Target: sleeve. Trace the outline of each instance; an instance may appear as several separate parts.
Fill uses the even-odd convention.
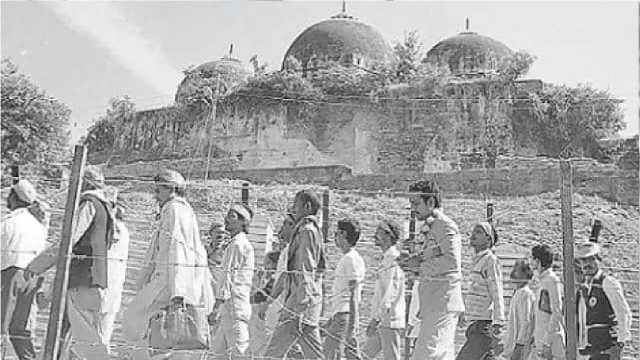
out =
[[[419,300],[418,282],[415,282],[413,286],[411,299],[409,311],[409,325],[414,326],[414,327],[419,324],[421,320],[418,316],[419,315],[420,299]]]
[[[551,280],[547,280],[547,286],[549,295],[551,311],[551,315],[548,326],[544,335],[543,344],[551,344],[552,340],[552,336],[556,335],[560,329],[563,320],[562,307],[562,285],[560,281],[556,279]]]
[[[231,243],[226,249],[223,257],[222,268],[223,273],[222,280],[218,289],[217,298],[221,300],[229,300],[231,297],[231,292],[237,269],[240,267],[241,261],[239,248],[236,243]]]
[[[14,230],[13,221],[9,221],[5,218],[3,218],[0,225],[1,231],[0,233],[1,245],[0,249],[3,251],[10,251],[12,247],[13,238]],[[7,256],[3,254],[2,259],[3,257],[3,261]],[[13,255],[8,255],[9,257]]]
[[[71,246],[73,247],[80,239],[90,226],[95,214],[95,209],[91,201],[83,201],[78,210],[71,237]],[[45,250],[39,255],[28,265],[27,269],[36,273],[40,274],[48,270],[56,263],[60,247],[60,243],[58,242]]]
[[[532,297],[523,292],[519,291],[514,299],[513,299],[515,307],[515,321],[514,325],[515,335],[515,340],[516,344],[524,345],[528,345],[531,335],[531,328],[534,303],[535,302]]]
[[[393,302],[398,299],[399,296],[404,296],[400,293],[402,288],[401,284],[404,280],[403,274],[401,269],[395,263],[389,268],[385,269],[382,277],[383,293],[380,305],[381,305],[383,311],[385,312],[390,309]]]
[[[611,304],[615,314],[617,322],[617,333],[619,342],[624,342],[631,339],[630,328],[632,314],[629,306],[624,296],[623,288],[617,280],[607,275],[603,283],[603,289]]]
[[[298,234],[296,241],[298,246],[295,248],[295,252],[293,264],[293,270],[295,271],[292,276],[299,287],[299,291],[300,301],[297,303],[304,309],[313,302],[315,297],[319,295],[318,289],[316,289],[315,283],[314,272],[317,266],[314,248],[314,235],[312,231],[307,229],[303,229]]]
[[[488,286],[489,294],[492,300],[493,305],[492,318],[492,322],[495,324],[499,324],[503,323],[505,319],[504,310],[504,303],[503,284],[501,267],[497,258],[498,257],[492,256],[489,259],[487,269]]]

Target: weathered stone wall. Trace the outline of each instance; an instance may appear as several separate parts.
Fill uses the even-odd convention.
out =
[[[356,174],[393,173],[398,171],[443,172],[469,168],[493,166],[496,155],[517,153],[518,149],[530,148],[530,138],[521,139],[516,132],[511,99],[513,94],[521,91],[520,87],[484,79],[449,84],[444,90],[445,94],[433,94],[420,88],[406,87],[401,89],[399,98],[374,101],[367,99],[350,99],[335,103],[282,102],[245,96],[239,96],[218,103],[215,119],[206,119],[211,115],[174,107],[140,112],[131,123],[119,130],[122,135],[117,139],[114,151],[101,154],[92,154],[91,162],[129,163],[134,161],[206,157],[219,158],[236,157],[241,161],[240,168],[256,168],[334,165],[343,164],[352,168]],[[470,155],[482,153],[489,159],[476,160]],[[418,101],[402,99],[414,99],[426,97]],[[524,87],[535,87],[527,82]]]

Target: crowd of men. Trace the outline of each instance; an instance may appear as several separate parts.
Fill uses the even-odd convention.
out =
[[[222,224],[215,223],[202,239],[195,213],[186,196],[186,181],[180,173],[166,169],[155,177],[154,193],[160,209],[133,298],[122,314],[122,329],[133,359],[203,359],[207,356],[225,359],[373,359],[380,355],[387,360],[399,360],[402,336],[414,337],[413,360],[494,359],[565,359],[565,328],[563,311],[577,311],[580,356],[594,360],[617,360],[630,338],[631,313],[619,282],[600,268],[601,256],[599,244],[587,241],[576,244],[577,309],[563,309],[562,282],[552,268],[555,253],[548,245],[533,246],[530,257],[517,262],[509,277],[517,286],[508,310],[505,306],[501,263],[494,251],[499,236],[491,222],[479,221],[473,228],[468,242],[474,251],[469,279],[462,279],[462,238],[458,226],[444,211],[437,183],[423,180],[409,187],[411,208],[422,225],[414,241],[405,240],[401,226],[390,218],[378,222],[373,238],[383,258],[372,272],[376,275],[370,320],[363,334],[358,331],[363,287],[368,267],[357,248],[362,233],[358,219],[346,218],[337,221],[334,240],[342,255],[330,275],[319,218],[320,200],[311,190],[297,192],[278,232],[278,245],[264,256],[264,269],[257,271],[253,246],[246,236],[255,212],[245,204],[231,204]],[[120,309],[130,239],[123,219],[126,207],[116,193],[107,189],[100,169],[90,166],[84,170],[81,195],[71,237],[72,256],[59,358],[106,359],[113,355],[109,347],[115,319]],[[36,358],[30,326],[34,312],[31,305],[46,306],[42,285],[44,273],[57,262],[58,246],[46,247],[47,228],[46,211],[34,187],[24,179],[13,186],[6,201],[10,212],[2,221],[2,331],[21,360]],[[324,277],[333,277],[328,321],[321,321]],[[407,275],[416,275],[411,306],[404,302]],[[466,342],[457,353],[455,343],[456,329],[466,325]],[[471,283],[463,297],[461,282]]]

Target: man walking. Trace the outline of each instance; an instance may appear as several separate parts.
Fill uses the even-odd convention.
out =
[[[322,304],[322,275],[325,269],[324,248],[319,222],[316,215],[320,207],[320,201],[314,193],[308,190],[303,190],[296,194],[291,212],[294,216],[296,224],[288,250],[286,282],[289,287],[285,301],[285,305],[281,313],[280,322],[274,331],[266,352],[265,357],[283,358],[294,344],[300,344],[305,359],[323,359],[322,345],[319,330],[319,320]]]
[[[38,195],[32,184],[25,180],[21,180],[11,188],[7,201],[7,206],[10,211],[2,220],[1,229],[1,286],[1,312],[2,332],[3,338],[8,334],[15,353],[20,360],[35,359],[36,356],[29,327],[34,299],[42,283],[43,278],[33,276],[24,270],[30,262],[46,248],[46,242],[47,230],[44,224],[30,212],[29,208],[37,205]]]
[[[612,276],[604,273],[601,269],[600,246],[596,243],[592,242],[576,243],[575,262],[576,268],[580,268],[585,277],[586,287],[578,293],[578,319],[580,326],[579,333],[586,337],[587,345],[580,350],[580,354],[586,356],[591,360],[619,360],[623,349],[626,343],[631,340],[630,326],[632,318],[630,308],[625,298],[621,284]]]
[[[420,331],[413,354],[413,360],[453,360],[455,356],[455,337],[456,327],[460,313],[464,312],[461,283],[461,237],[457,226],[454,221],[444,214],[441,208],[440,192],[437,183],[430,181],[420,181],[410,186],[409,190],[412,194],[411,199],[411,208],[415,213],[418,220],[425,221],[421,233],[424,243],[422,250],[417,254],[401,258],[401,266],[407,271],[419,271],[420,277],[420,316],[421,322]]]
[[[402,331],[405,326],[406,303],[405,296],[405,278],[404,273],[397,263],[400,253],[396,246],[397,242],[402,238],[401,229],[395,221],[387,219],[380,222],[374,235],[375,243],[383,252],[383,259],[377,274],[372,303],[372,318],[367,330],[367,341],[364,347],[364,352],[367,358],[374,359],[382,351],[384,360],[400,360],[400,346]]]
[[[116,240],[115,233],[115,217],[112,205],[106,198],[104,178],[100,169],[94,166],[87,166],[83,174],[82,191],[71,239],[72,253],[79,256],[73,257],[70,264],[66,311],[72,338],[75,342],[70,349],[83,359],[109,359],[109,340],[105,331],[107,320],[105,309],[107,300],[106,293],[108,288],[109,268],[107,254]],[[32,261],[27,269],[37,274],[41,274],[53,266],[57,260],[59,245],[54,245]]]

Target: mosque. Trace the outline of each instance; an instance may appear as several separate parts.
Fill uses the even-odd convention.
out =
[[[230,103],[216,102],[215,119],[210,119],[212,115],[195,116],[182,111],[181,105],[197,85],[189,75],[177,86],[175,105],[136,112],[133,120],[120,129],[113,148],[89,158],[95,163],[104,162],[108,152],[110,164],[125,164],[172,159],[207,159],[208,170],[291,168],[295,167],[339,165],[349,166],[354,174],[380,174],[407,171],[442,172],[467,168],[492,166],[486,158],[487,139],[491,139],[492,154],[537,154],[542,150],[529,129],[531,114],[512,100],[521,91],[540,91],[543,82],[536,80],[523,80],[508,84],[492,80],[488,75],[495,73],[501,59],[514,53],[506,45],[490,37],[469,31],[468,19],[465,31],[436,43],[426,54],[424,62],[448,68],[454,79],[445,88],[447,97],[438,101],[413,101],[397,99],[383,99],[374,103],[369,99],[349,99],[339,104],[316,104],[313,112],[307,111],[305,104],[250,96]],[[304,75],[308,76],[324,62],[329,60],[366,69],[376,62],[390,61],[394,55],[392,48],[381,33],[370,25],[349,14],[344,5],[340,13],[308,27],[295,38],[284,55],[282,69],[286,66],[286,59],[294,57],[299,61]],[[207,62],[190,70],[203,78],[216,79],[218,90],[223,93],[244,82],[253,74],[253,70],[230,53],[216,61]],[[409,91],[416,98],[423,97],[417,89]]]

